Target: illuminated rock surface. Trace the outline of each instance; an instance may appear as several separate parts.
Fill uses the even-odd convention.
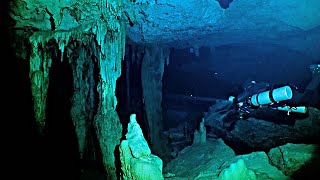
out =
[[[306,174],[307,176],[305,177],[312,177],[311,171],[314,175],[317,171],[317,167],[320,165],[319,148],[317,145],[309,144],[294,144],[290,143],[285,145],[274,148],[269,151],[268,155],[270,158],[271,163],[279,169],[285,174],[289,176],[295,175],[299,171]],[[296,175],[296,179],[300,176]],[[302,172],[303,169],[306,172]],[[310,173],[310,175],[307,174],[308,173]]]
[[[221,139],[211,139],[206,143],[189,146],[182,150],[177,157],[168,164],[164,169],[165,177],[169,177],[173,179],[225,179],[223,180],[232,179],[290,179],[274,166],[269,163],[269,158],[266,153],[261,151],[248,154],[240,155],[236,156],[230,147],[226,146]]]
[[[122,171],[121,178],[127,180],[135,179],[144,180],[159,180],[164,179],[162,175],[162,160],[158,157],[152,154],[144,137],[141,129],[139,125],[136,120],[136,115],[132,114],[130,117],[130,122],[128,125],[128,131],[126,135],[126,140],[121,141],[120,150],[121,167]]]

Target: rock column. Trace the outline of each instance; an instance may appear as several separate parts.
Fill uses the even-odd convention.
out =
[[[145,53],[142,60],[141,74],[144,103],[146,110],[147,117],[149,128],[149,137],[151,144],[151,148],[153,152],[157,155],[162,156],[165,151],[164,147],[165,147],[162,141],[161,134],[163,130],[162,105],[162,78],[164,70],[165,64],[169,59],[170,50],[167,48],[162,48],[158,46],[152,45],[154,46],[147,46],[145,49]]]

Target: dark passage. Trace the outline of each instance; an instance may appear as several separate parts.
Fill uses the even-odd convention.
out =
[[[50,76],[48,92],[47,107],[47,119],[45,141],[44,163],[46,167],[47,175],[45,178],[56,178],[69,177],[77,180],[80,176],[78,145],[74,127],[71,118],[70,114],[73,85],[72,70],[66,58],[62,63],[57,59],[55,59],[50,70]]]

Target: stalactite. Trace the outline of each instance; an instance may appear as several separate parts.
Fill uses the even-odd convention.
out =
[[[161,105],[162,101],[162,78],[164,70],[165,62],[169,63],[168,59],[170,51],[166,48],[160,48],[157,46],[151,46],[145,48],[145,54],[142,61],[142,70],[141,74],[142,82],[143,94],[146,110],[147,117],[149,126],[149,133],[151,144],[152,152],[162,157],[166,152],[165,146],[162,141],[161,134],[163,128],[162,109]]]
[[[79,148],[80,158],[82,158],[86,145],[87,133],[88,129],[88,125],[91,119],[90,115],[94,108],[92,105],[92,94],[91,90],[93,85],[92,86],[93,68],[92,70],[93,63],[85,47],[81,46],[77,53],[78,57],[71,63],[73,71],[73,83],[74,89],[72,101],[71,115],[72,119],[75,129],[78,141]]]
[[[97,90],[99,98],[99,106],[96,114],[94,118],[94,125],[99,142],[103,161],[108,179],[117,179],[115,160],[115,156],[116,146],[120,144],[120,140],[122,135],[122,127],[116,111],[117,101],[115,94],[116,82],[121,73],[121,61],[124,57],[126,33],[125,23],[122,18],[123,14],[123,1],[113,1],[101,0],[97,3],[99,11],[99,18],[87,24],[69,31],[59,30],[51,31],[37,31],[28,39],[33,46],[33,54],[30,59],[30,74],[33,96],[35,104],[35,111],[38,124],[43,130],[45,117],[45,107],[48,84],[48,69],[51,63],[42,51],[38,51],[38,43],[44,44],[50,40],[55,39],[62,54],[61,59],[63,61],[63,54],[68,48],[69,39],[72,38],[79,41],[85,46],[90,46],[90,49],[98,60],[100,82],[97,83]],[[74,74],[75,92],[73,96],[73,104],[72,111],[73,119],[79,140],[80,154],[82,154],[85,145],[86,123],[84,112],[88,111],[88,106],[92,107],[95,105],[94,100],[94,92],[92,84],[95,84],[94,79],[86,77],[84,81],[79,79],[85,76],[80,69],[84,62],[78,58],[76,64],[73,64],[74,70]],[[83,36],[95,36],[97,44],[93,44]],[[83,100],[84,95],[91,100]],[[85,54],[79,56],[84,58]],[[78,106],[76,103],[82,102]]]
[[[39,132],[42,133],[45,127],[46,111],[46,106],[47,92],[49,84],[49,70],[52,61],[50,53],[46,53],[46,43],[52,39],[56,39],[59,43],[60,50],[64,51],[63,50],[65,45],[68,41],[71,35],[71,32],[64,32],[58,31],[54,33],[50,32],[36,32],[31,36],[29,37],[29,41],[32,47],[32,50],[30,58],[30,68],[29,77],[31,81],[31,88],[34,106],[34,110],[36,122],[37,127]]]
[[[121,21],[111,21],[107,23],[103,22],[98,22],[96,30],[96,37],[97,41],[100,46],[100,51],[98,56],[98,60],[100,71],[100,81],[98,85],[98,91],[100,98],[98,111],[95,117],[95,123],[94,121],[97,136],[99,141],[105,168],[108,173],[107,175],[108,179],[117,179],[115,163],[115,147],[120,144],[120,140],[122,135],[122,127],[116,111],[117,100],[115,94],[116,82],[121,73],[121,61],[124,57],[125,39],[125,24]],[[115,23],[111,25],[110,23]]]
[[[45,127],[46,109],[46,105],[47,93],[49,82],[49,69],[51,65],[52,60],[50,56],[43,50],[40,48],[38,42],[31,43],[32,47],[32,52],[30,58],[30,68],[29,77],[31,81],[31,88],[33,100],[36,123],[39,132],[42,134]]]

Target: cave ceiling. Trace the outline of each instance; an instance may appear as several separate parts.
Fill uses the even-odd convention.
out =
[[[136,21],[133,27],[128,26],[127,33],[130,38],[137,42],[153,43],[154,42],[166,44],[175,47],[190,47],[217,46],[233,44],[272,44],[285,47],[296,50],[315,58],[319,58],[320,46],[320,1],[316,0],[232,0],[219,0],[220,2],[213,0],[158,0],[158,1],[144,5],[148,2],[142,1],[142,5],[135,4],[136,14]]]
[[[94,23],[102,19],[108,22],[108,16],[122,17],[127,23],[127,36],[134,42],[142,44],[161,44],[176,48],[205,47],[215,47],[223,45],[236,44],[273,44],[297,50],[313,58],[319,58],[320,46],[320,0],[314,0],[218,0],[174,0],[125,0],[122,6],[113,6],[109,1],[107,6],[102,5],[106,0],[51,0],[47,1],[33,0],[22,0],[15,3],[11,12],[11,16],[17,21],[16,28],[33,28],[40,31],[86,31],[95,25]],[[113,14],[107,13],[112,9]]]

